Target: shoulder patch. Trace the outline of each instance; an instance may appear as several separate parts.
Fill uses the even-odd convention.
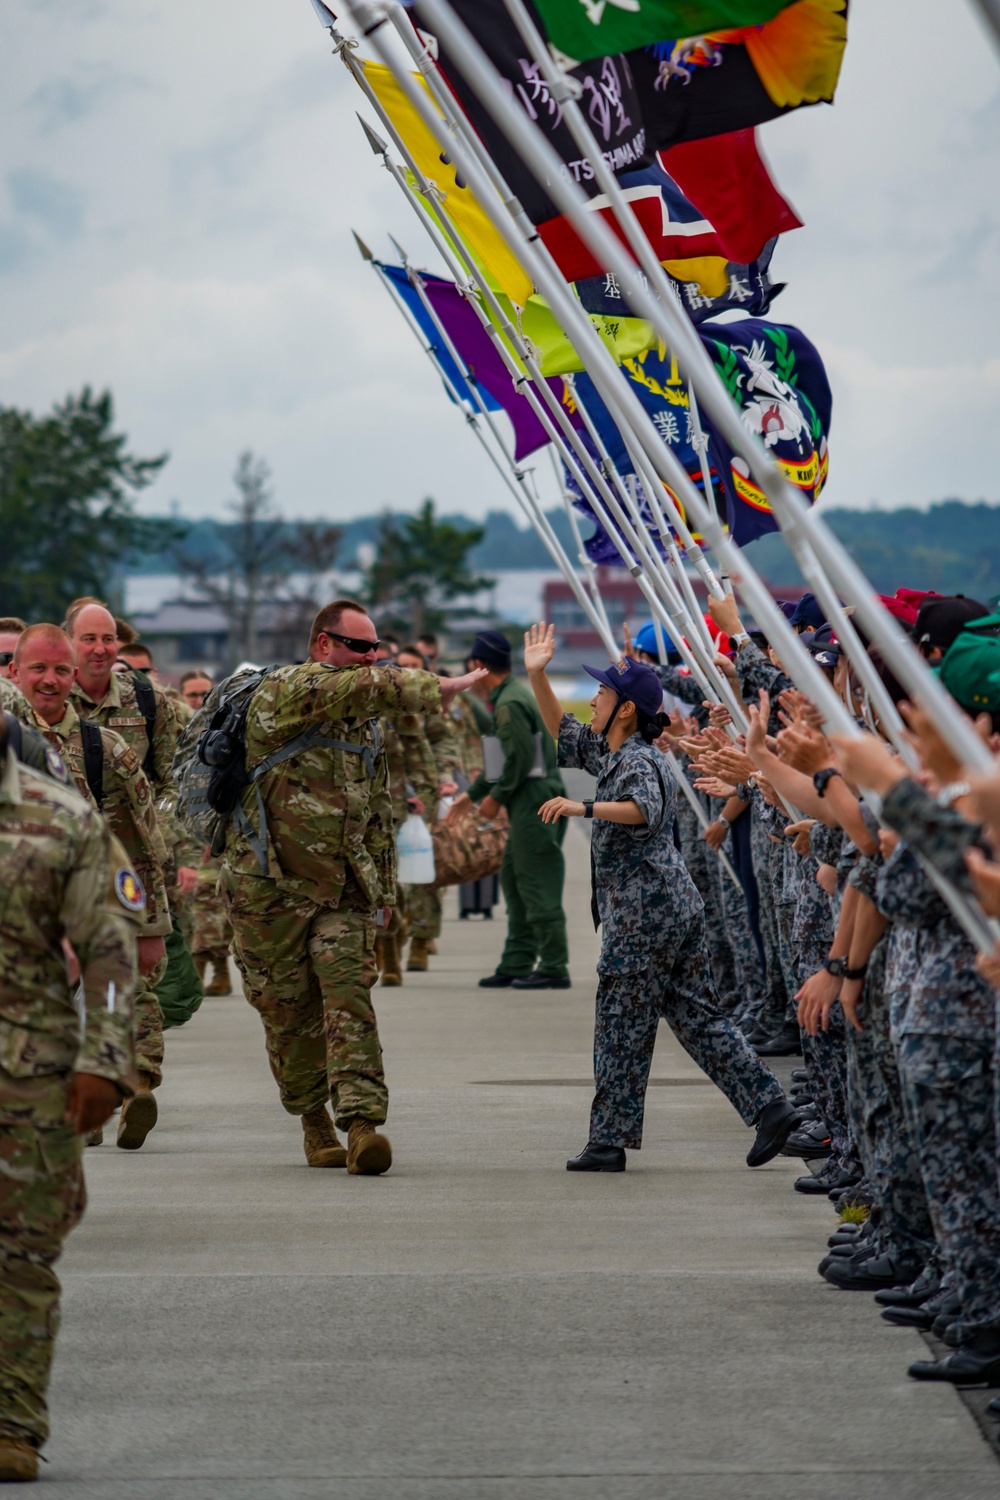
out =
[[[133,775],[141,768],[141,761],[134,748],[127,745],[119,738],[113,749],[113,756],[116,762],[118,769],[128,775]]]
[[[67,784],[69,780],[69,773],[66,765],[59,751],[53,745],[47,745],[44,752],[46,765],[53,779],[63,784]]]
[[[144,910],[146,906],[146,896],[141,882],[133,871],[125,867],[119,867],[116,871],[114,877],[114,889],[119,902],[128,910],[132,912],[139,912]]]

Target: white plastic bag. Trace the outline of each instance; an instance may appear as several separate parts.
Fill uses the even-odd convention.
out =
[[[427,824],[418,814],[411,813],[396,832],[397,878],[401,884],[433,884],[435,880],[435,867],[432,838]]]

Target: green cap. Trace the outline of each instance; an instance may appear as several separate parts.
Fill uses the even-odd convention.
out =
[[[1000,636],[980,634],[983,629],[1000,627],[1000,614],[978,619],[960,632],[944,656],[937,670],[943,684],[959,704],[971,714],[1000,712]]]

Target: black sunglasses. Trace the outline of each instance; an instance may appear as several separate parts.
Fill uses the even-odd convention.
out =
[[[385,644],[380,640],[371,641],[363,638],[350,637],[330,631],[323,631],[329,638],[343,644],[351,650],[358,654],[365,654],[378,649]]]

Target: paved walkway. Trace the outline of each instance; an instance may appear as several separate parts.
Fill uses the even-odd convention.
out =
[[[170,1037],[160,1125],[137,1155],[106,1146],[87,1152],[91,1207],[63,1262],[66,1293],[53,1393],[54,1422],[45,1493],[73,1500],[494,1500],[840,1500],[984,1500],[997,1494],[997,1463],[954,1392],[907,1381],[905,1364],[925,1350],[919,1336],[881,1324],[868,1297],[834,1291],[814,1273],[833,1219],[829,1206],[791,1193],[798,1164],[782,1159],[753,1174],[743,1164],[750,1133],[661,1028],[643,1150],[622,1177],[567,1175],[562,1164],[586,1140],[596,937],[587,929],[588,850],[577,827],[567,837],[574,989],[531,997],[474,988],[499,955],[504,923],[455,920],[454,896],[434,972],[377,995],[393,1098],[389,1128],[398,1164],[380,1181],[306,1169],[298,1125],[281,1111],[266,1065],[258,1019],[242,999],[207,1001],[192,1023]]]

